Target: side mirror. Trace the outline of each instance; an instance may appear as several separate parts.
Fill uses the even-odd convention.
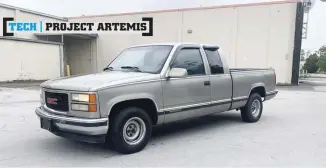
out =
[[[167,76],[169,78],[182,78],[188,76],[187,70],[183,68],[172,68],[169,72]]]

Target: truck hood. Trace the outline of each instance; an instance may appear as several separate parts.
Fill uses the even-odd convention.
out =
[[[159,78],[159,74],[142,73],[138,72],[115,71],[107,71],[109,72],[104,72],[92,74],[82,75],[78,75],[50,80],[47,81],[41,84],[41,87],[52,89],[64,90],[79,91],[96,91],[97,89],[101,89],[101,87],[106,87],[127,83],[148,80],[152,80],[158,78]]]

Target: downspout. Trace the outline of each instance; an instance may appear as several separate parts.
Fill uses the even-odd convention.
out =
[[[94,70],[93,55],[94,57],[93,52],[92,42],[93,42],[92,38],[90,38],[89,40],[90,44],[89,42],[90,46],[89,45],[90,49],[89,47],[90,51],[90,53],[89,60],[91,64],[91,70],[92,72],[91,73],[95,72],[94,71]]]
[[[304,8],[302,2],[298,2],[297,4],[296,11],[295,31],[294,38],[293,58],[292,63],[292,71],[291,84],[297,86],[295,85],[299,85],[299,79],[300,61],[300,56],[302,44],[302,34],[304,14]]]
[[[62,43],[60,48],[61,52],[61,61],[60,59],[61,64],[60,62],[61,68],[60,67],[61,70],[61,77],[64,77],[65,75],[65,71],[64,58],[65,54],[64,56],[64,38],[62,33],[61,38],[61,43]]]
[[[100,71],[98,69],[98,40],[99,42],[98,37],[97,35],[96,40],[96,72]]]

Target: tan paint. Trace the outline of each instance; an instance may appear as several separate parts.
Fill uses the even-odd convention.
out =
[[[300,0],[285,0],[283,1],[278,1],[264,2],[252,3],[240,4],[222,5],[217,6],[199,7],[187,8],[175,9],[161,10],[151,11],[133,12],[120,13],[112,14],[94,15],[79,16],[73,17],[66,17],[69,19],[88,18],[95,17],[119,16],[128,15],[147,14],[159,13],[174,12],[182,11],[201,10],[209,9],[226,8],[245,7],[250,6],[254,6],[269,5],[278,4],[293,3],[300,2]]]

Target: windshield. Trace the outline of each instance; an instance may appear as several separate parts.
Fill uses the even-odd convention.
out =
[[[173,47],[174,46],[168,46],[158,45],[156,46],[145,46],[129,48],[125,50],[108,66],[110,70],[131,70],[139,72],[154,73],[159,73],[161,70],[169,54]]]

